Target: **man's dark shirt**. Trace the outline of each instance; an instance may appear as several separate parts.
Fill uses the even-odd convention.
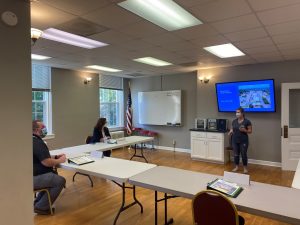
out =
[[[39,136],[35,135],[33,135],[33,176],[35,176],[51,172],[53,172],[53,168],[44,166],[41,162],[46,159],[49,158],[51,158],[49,150],[47,146],[44,142]]]

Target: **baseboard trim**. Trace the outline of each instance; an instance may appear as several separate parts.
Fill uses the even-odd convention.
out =
[[[261,165],[265,166],[280,167],[281,169],[282,165],[280,162],[267,161],[263,160],[249,159],[248,158],[248,163],[250,164]],[[233,161],[233,157],[231,157],[231,161]]]
[[[278,167],[281,168],[282,166],[281,162],[277,162],[261,160],[252,159],[248,159],[249,164],[261,165],[266,166]],[[154,148],[162,150],[174,151],[174,148],[165,146],[159,146],[155,145]],[[189,149],[179,148],[175,148],[175,152],[191,153],[191,150]],[[151,148],[153,146],[151,145],[147,145],[147,147]],[[231,158],[231,161],[233,161],[233,158]]]
[[[174,148],[173,147],[161,146],[154,145],[154,148],[157,149],[163,150],[174,151]],[[189,153],[192,151],[189,149],[179,148],[175,148],[175,152],[180,152]],[[152,145],[148,144],[145,146],[148,148],[152,148]]]
[[[265,161],[263,160],[250,159],[248,159],[248,162],[251,164],[262,165],[267,166],[280,167],[281,169],[282,165],[280,162]]]

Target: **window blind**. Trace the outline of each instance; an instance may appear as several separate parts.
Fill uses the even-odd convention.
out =
[[[32,89],[35,91],[50,91],[51,89],[51,67],[43,65],[32,64]]]
[[[99,75],[99,84],[100,88],[113,89],[119,90],[123,90],[123,78],[114,76],[104,75]]]

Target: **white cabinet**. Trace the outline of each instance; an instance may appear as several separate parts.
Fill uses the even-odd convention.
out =
[[[225,135],[227,135],[223,133],[211,132],[205,132],[191,131],[191,156],[193,159],[197,159],[206,161],[210,161],[222,163],[226,163],[228,159],[227,155],[225,153]]]
[[[195,138],[196,139],[192,139],[191,144],[192,153],[191,153],[194,157],[201,158],[205,158],[206,156],[206,146],[205,139],[201,139]]]

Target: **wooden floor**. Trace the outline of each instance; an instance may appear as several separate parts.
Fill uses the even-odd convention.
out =
[[[110,181],[94,177],[94,188],[91,188],[88,179],[83,176],[76,176],[76,182],[72,183],[72,178],[73,172],[61,170],[58,172],[67,179],[67,185],[63,192],[55,204],[56,212],[54,216],[46,216],[34,215],[35,225],[112,225],[115,216],[119,208],[121,201],[121,189],[116,185]],[[229,171],[231,170],[232,165],[221,165],[196,161],[192,161],[189,154],[183,153],[174,153],[170,151],[154,150],[155,151],[147,150],[145,154],[149,162],[156,164],[219,175],[223,175],[224,170]],[[140,214],[138,206],[135,206],[122,213],[118,221],[118,225],[154,225],[154,195],[153,191],[137,188],[137,197],[144,206],[144,213]],[[266,183],[284,186],[291,186],[294,172],[283,172],[280,168],[254,165],[249,165],[249,173],[251,176],[251,180]],[[181,198],[169,199],[168,212],[174,219],[174,225],[192,225],[191,201]],[[246,220],[246,225],[282,225],[287,224],[276,221],[244,213],[240,213]],[[127,149],[114,150],[112,156],[120,158],[129,159],[132,153],[132,151]],[[159,224],[163,225],[163,205],[159,205]],[[127,195],[126,200],[131,201],[131,194]],[[142,161],[138,157],[137,160]]]

